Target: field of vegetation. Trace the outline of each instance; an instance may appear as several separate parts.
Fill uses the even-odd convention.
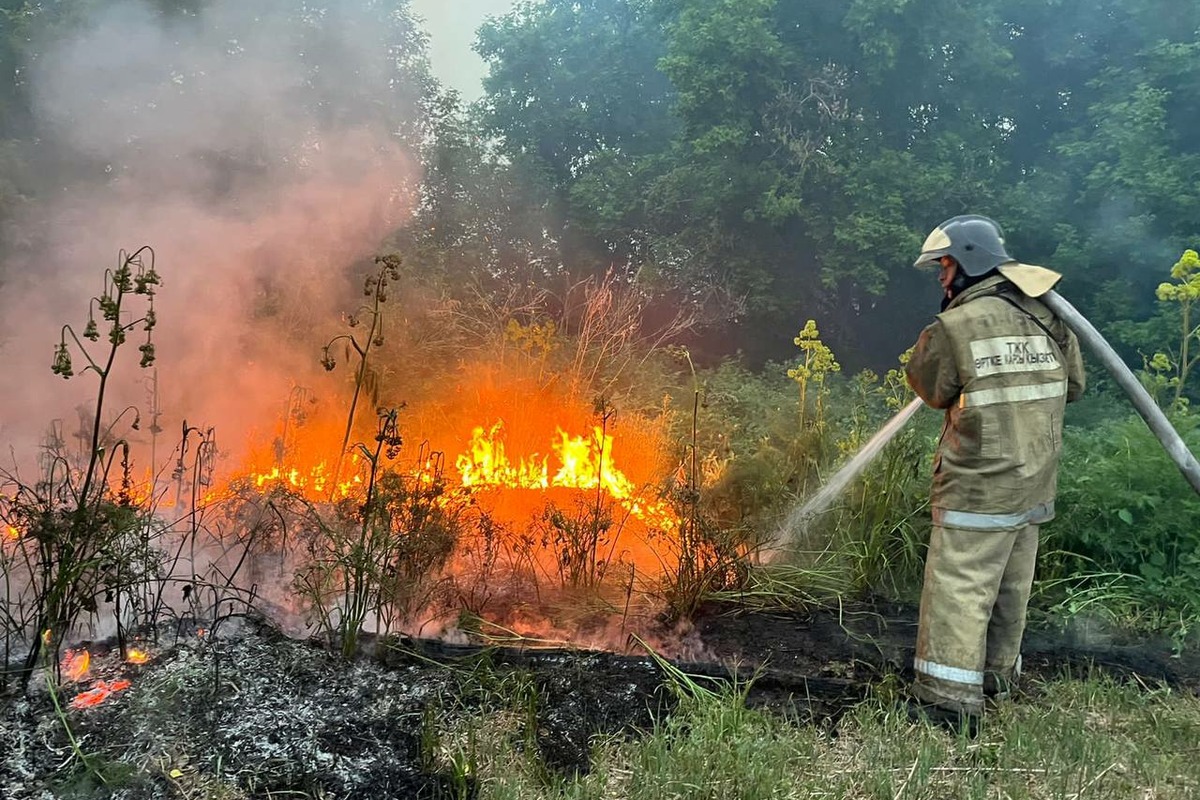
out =
[[[924,233],[944,217],[973,210],[1001,219],[1015,254],[1065,272],[1062,289],[1111,340],[1194,453],[1200,450],[1200,231],[1195,230],[1200,9],[1181,0],[935,2],[796,4],[772,0],[542,0],[485,23],[475,45],[490,66],[481,100],[465,104],[430,75],[421,24],[404,0],[317,8],[272,1],[255,17],[224,1],[0,3],[0,348],[10,387],[0,399],[0,574],[0,783],[5,797],[902,798],[1187,798],[1200,794],[1200,501],[1110,378],[1090,363],[1088,395],[1067,412],[1056,519],[1043,528],[1021,694],[989,711],[976,739],[910,721],[904,710],[930,516],[928,489],[940,415],[922,409],[824,514],[789,528],[787,520],[914,397],[903,379],[905,352],[936,307],[936,283],[908,268]]]

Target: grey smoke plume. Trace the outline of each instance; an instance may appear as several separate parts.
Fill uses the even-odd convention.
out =
[[[0,268],[0,357],[5,365],[5,389],[0,395],[0,444],[28,455],[52,417],[71,417],[74,406],[94,395],[94,376],[80,374],[66,385],[48,369],[62,323],[84,327],[89,297],[99,291],[103,267],[116,265],[118,249],[152,245],[165,283],[156,300],[159,385],[164,427],[188,423],[217,426],[227,446],[278,415],[292,384],[315,374],[320,344],[338,329],[338,313],[353,301],[363,264],[384,236],[406,221],[419,176],[409,152],[422,135],[421,104],[430,91],[422,34],[408,15],[406,2],[338,2],[321,9],[279,0],[252,3],[218,0],[193,13],[166,15],[142,1],[107,7],[64,39],[42,43],[28,73],[37,118],[45,191],[18,227],[27,243]],[[147,406],[146,375],[137,368],[136,337],[131,337],[111,407]]]

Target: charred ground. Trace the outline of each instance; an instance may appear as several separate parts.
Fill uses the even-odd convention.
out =
[[[6,798],[91,797],[264,797],[279,793],[313,797],[473,797],[478,791],[470,766],[439,755],[443,741],[474,734],[460,723],[483,717],[551,775],[587,773],[595,737],[638,736],[671,713],[681,690],[667,662],[644,654],[454,644],[426,638],[369,641],[366,653],[349,665],[316,643],[289,639],[264,617],[236,617],[199,637],[194,629],[172,631],[146,666],[122,664],[113,643],[91,643],[94,679],[129,678],[132,687],[93,709],[56,709],[44,687],[6,703],[0,725],[4,745],[0,779]],[[713,605],[700,614],[696,631],[716,660],[671,663],[704,684],[710,679],[744,681],[747,704],[779,709],[797,722],[836,729],[843,714],[884,686],[908,679],[916,610],[901,606],[859,606],[794,613],[745,612]],[[1035,703],[1040,678],[1099,673],[1148,685],[1162,684],[1192,695],[1200,691],[1200,660],[1193,652],[1174,656],[1169,642],[1126,638],[1092,624],[1032,629],[1024,653]]]

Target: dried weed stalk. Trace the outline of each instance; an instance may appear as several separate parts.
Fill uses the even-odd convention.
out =
[[[63,326],[51,370],[64,378],[73,377],[77,358],[85,362],[82,372],[92,372],[99,378],[94,405],[84,416],[83,449],[78,458],[68,452],[63,437],[53,434],[42,453],[40,479],[27,484],[15,470],[1,475],[0,516],[5,527],[5,541],[0,553],[0,566],[7,584],[2,612],[7,632],[15,632],[29,648],[15,675],[4,673],[5,688],[14,676],[20,686],[26,686],[44,651],[56,659],[62,643],[84,615],[95,613],[103,600],[115,603],[120,622],[122,601],[136,602],[133,590],[153,568],[153,555],[145,546],[144,526],[149,523],[134,496],[129,443],[116,433],[122,423],[136,430],[140,419],[135,408],[126,408],[109,421],[106,417],[106,402],[117,354],[135,329],[146,335],[139,347],[142,368],[151,366],[155,356],[152,332],[157,322],[153,302],[160,281],[151,247],[143,247],[131,253],[121,251],[115,268],[105,270],[101,293],[91,299],[87,321],[81,335],[69,324]],[[11,633],[5,633],[6,669],[13,644]]]
[[[373,618],[381,632],[387,632],[414,611],[426,605],[442,582],[438,574],[454,549],[458,536],[458,523],[451,508],[439,500],[445,489],[440,461],[431,461],[428,469],[410,475],[385,470],[385,462],[396,459],[402,442],[397,425],[397,409],[379,411],[379,423],[373,448],[360,443],[356,448],[364,466],[365,499],[346,498],[329,507],[308,503],[300,532],[307,545],[308,560],[295,575],[295,587],[307,602],[318,628],[339,645],[343,657],[350,658],[357,652],[359,637],[369,619]]]

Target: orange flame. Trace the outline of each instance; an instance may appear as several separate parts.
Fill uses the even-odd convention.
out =
[[[498,523],[503,547],[514,547],[514,563],[528,561],[551,575],[562,570],[562,556],[554,540],[540,537],[530,553],[525,534],[537,527],[584,524],[582,514],[603,513],[603,552],[597,560],[633,565],[643,577],[669,567],[674,556],[671,538],[680,530],[677,514],[655,487],[668,466],[662,422],[631,415],[601,426],[593,408],[573,397],[502,374],[495,380],[485,374],[462,402],[416,409],[407,415],[408,442],[421,441],[414,457],[380,459],[376,469],[403,476],[405,485],[429,487],[445,478],[445,487],[429,495],[437,505],[480,508]],[[314,408],[299,425],[292,417],[278,422],[271,441],[252,445],[241,467],[210,488],[207,502],[283,489],[316,504],[345,499],[360,500],[365,497],[368,459],[347,452],[334,487],[334,457],[342,446],[345,424]],[[466,541],[448,569],[473,569]]]
[[[559,441],[550,445],[557,456],[558,467],[551,476],[548,457],[536,453],[513,461],[508,457],[502,437],[503,425],[503,419],[486,431],[483,427],[475,427],[467,452],[458,456],[455,463],[460,473],[463,487],[496,487],[524,489],[544,489],[558,487],[586,490],[600,488],[624,505],[635,516],[647,523],[668,530],[675,526],[667,503],[655,500],[647,502],[638,500],[639,488],[616,467],[612,452],[614,439],[599,427],[593,427],[593,438],[573,437],[559,428],[555,431]]]
[[[278,464],[250,470],[245,478],[257,491],[265,493],[278,486],[294,491],[311,500],[319,502],[331,499],[329,491],[333,470],[324,460],[312,466],[304,467]],[[336,500],[360,495],[363,487],[363,477],[355,472],[360,459],[353,454],[341,471],[349,478],[339,480],[331,498]]]
[[[70,704],[74,708],[79,709],[95,707],[104,701],[112,694],[129,688],[132,684],[127,680],[119,679],[110,682],[98,681],[93,688],[77,695]]]
[[[464,452],[455,459],[461,486],[470,489],[498,488],[544,490],[554,487],[584,490],[601,489],[645,523],[666,530],[674,529],[675,524],[667,504],[656,500],[647,501],[639,498],[643,491],[616,466],[613,454],[613,436],[594,426],[591,436],[572,436],[558,427],[549,449],[555,456],[535,454],[517,457],[508,456],[504,439],[504,421],[500,420],[487,429],[476,425]],[[287,488],[317,502],[331,499],[329,490],[333,471],[328,462],[319,461],[309,466],[279,463],[252,468],[230,484],[242,481],[257,491],[265,493],[276,487]],[[356,454],[348,459],[342,471],[349,477],[338,482],[332,500],[360,496],[364,489],[364,478],[358,471],[360,460]],[[412,469],[412,477],[426,483],[433,479],[427,466]]]
[[[150,655],[144,651],[132,648],[127,651],[126,661],[129,663],[141,665],[147,663],[150,659]]]
[[[20,531],[14,526],[8,524],[6,532],[9,538],[14,539],[18,539],[20,536]]]
[[[90,664],[90,653],[85,649],[80,650],[69,650],[65,653],[61,665],[62,673],[68,682],[78,682],[88,675]]]
[[[155,500],[156,483],[151,470],[147,469],[142,479],[131,479],[128,484],[122,485],[119,480],[114,479],[114,489],[120,498],[135,507],[144,509],[152,506]]]

